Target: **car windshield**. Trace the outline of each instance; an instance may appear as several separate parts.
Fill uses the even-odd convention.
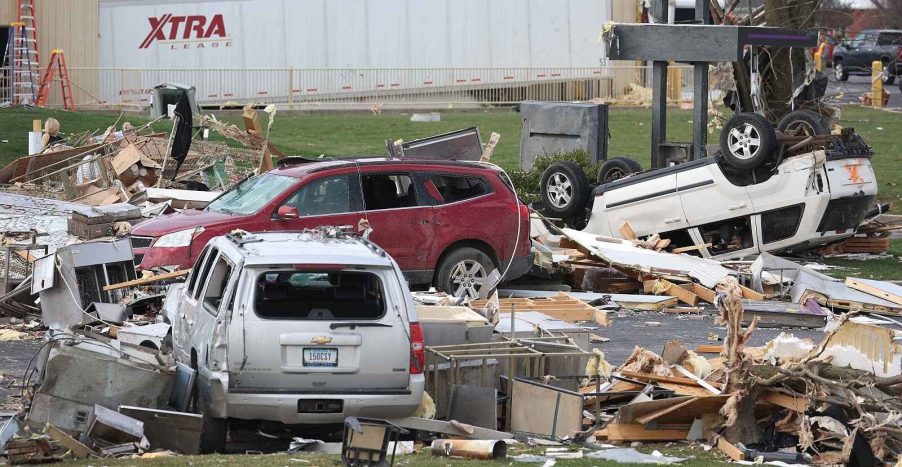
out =
[[[239,184],[216,199],[207,206],[206,211],[222,212],[231,214],[248,215],[256,212],[261,208],[296,182],[297,178],[269,173],[265,173],[248,179]]]

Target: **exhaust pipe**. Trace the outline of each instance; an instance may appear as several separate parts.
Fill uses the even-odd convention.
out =
[[[507,450],[506,443],[501,440],[474,440],[452,439],[436,439],[431,446],[433,456],[461,457],[479,459],[496,459],[505,458],[507,454]]]

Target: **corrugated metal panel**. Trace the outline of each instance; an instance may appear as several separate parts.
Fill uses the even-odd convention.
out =
[[[0,0],[0,25],[7,26],[18,18],[16,16],[17,12],[17,0]]]

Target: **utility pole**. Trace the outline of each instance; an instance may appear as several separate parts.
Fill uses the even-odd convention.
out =
[[[653,169],[664,167],[666,163],[661,156],[660,145],[666,141],[667,74],[668,66],[668,61],[652,61],[652,96],[651,163]],[[651,0],[650,5],[650,12],[652,17],[660,23],[668,23],[669,0]]]
[[[705,62],[693,62],[693,83],[694,87],[693,94],[693,150],[689,156],[690,160],[700,159],[707,156],[707,125],[708,91],[709,77],[708,72],[709,64]],[[702,24],[710,24],[710,5],[708,0],[696,0],[695,19]]]

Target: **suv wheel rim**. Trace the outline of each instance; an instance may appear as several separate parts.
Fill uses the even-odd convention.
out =
[[[745,123],[740,126],[730,130],[728,138],[729,149],[732,155],[741,160],[749,160],[756,156],[761,146],[760,136],[757,129],[749,123]]]
[[[618,180],[626,176],[626,172],[619,168],[612,168],[608,173],[605,181],[611,181]]]
[[[552,174],[546,185],[546,190],[549,200],[553,206],[560,209],[565,207],[572,201],[572,184],[570,180],[564,173],[557,172]]]
[[[835,79],[840,80],[842,76],[843,72],[843,65],[840,63],[834,63],[834,67]]]
[[[458,297],[462,296],[466,296],[470,298],[479,298],[479,293],[486,284],[487,280],[487,274],[484,268],[478,261],[472,260],[464,260],[457,263],[452,269],[450,276],[454,290],[454,296]]]

